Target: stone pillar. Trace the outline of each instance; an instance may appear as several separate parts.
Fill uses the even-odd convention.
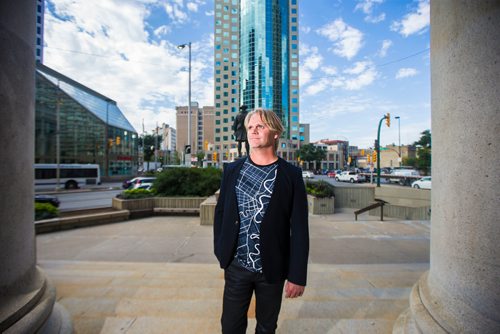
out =
[[[0,185],[0,248],[0,333],[56,333],[72,331],[63,309],[55,303],[55,291],[42,272],[36,265],[33,198],[34,126],[35,82],[35,65],[34,55],[36,12],[36,0],[21,0],[17,1],[0,1],[0,134],[1,152],[0,175],[2,179]]]
[[[500,179],[499,175],[500,145],[500,0],[433,0],[431,4],[431,73],[432,139],[432,206],[430,270],[417,282],[410,296],[410,309],[400,316],[394,327],[394,333],[500,333],[500,248],[497,243],[500,236]]]

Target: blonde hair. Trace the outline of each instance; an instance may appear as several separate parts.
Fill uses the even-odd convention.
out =
[[[250,119],[253,115],[258,114],[266,125],[273,133],[278,135],[278,139],[276,140],[274,145],[276,150],[278,149],[279,139],[284,131],[284,128],[280,119],[275,113],[271,110],[260,108],[256,108],[248,113],[245,118],[244,125],[248,132],[248,124]]]

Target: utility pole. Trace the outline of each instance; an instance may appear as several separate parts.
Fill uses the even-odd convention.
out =
[[[61,105],[60,96],[59,79],[58,81],[58,87],[56,101],[56,165],[57,163],[56,172],[56,186],[55,190],[58,191],[60,190],[60,103]]]
[[[398,120],[398,137],[399,155],[399,167],[401,167],[402,163],[401,147],[400,132],[400,116],[397,116],[394,118]]]

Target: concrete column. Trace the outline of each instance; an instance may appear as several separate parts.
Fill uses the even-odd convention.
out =
[[[55,305],[55,291],[36,264],[35,236],[34,232],[33,189],[34,135],[35,70],[34,55],[36,12],[36,1],[32,0],[0,1],[0,140],[1,146],[0,181],[0,193],[2,197],[0,204],[0,327],[1,333],[21,333],[48,332],[55,333],[70,330],[65,320],[63,309]]]
[[[436,0],[431,2],[431,59],[432,151],[432,201],[430,269],[416,284],[410,297],[410,309],[400,316],[394,327],[394,333],[500,333],[500,248],[497,243],[500,236],[500,179],[499,175],[500,143],[500,0]]]

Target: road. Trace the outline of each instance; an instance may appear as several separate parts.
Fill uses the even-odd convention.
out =
[[[59,209],[63,212],[65,211],[80,210],[98,208],[104,208],[112,206],[112,198],[123,190],[94,190],[96,191],[74,192],[70,192],[58,193],[57,196],[60,200],[60,204]]]
[[[63,191],[55,195],[60,199],[60,204],[59,208],[61,212],[76,210],[80,210],[111,207],[112,203],[112,198],[122,191],[121,187],[121,183],[109,183],[101,185],[98,189],[88,190],[83,189],[78,191]],[[368,183],[356,183],[352,184],[347,182],[338,182],[324,175],[317,175],[311,180],[324,180],[338,187],[373,187],[376,183],[372,184]],[[386,180],[381,180],[381,184],[386,184]],[[392,184],[395,186],[400,186],[396,184]]]
[[[376,184],[376,180],[375,175],[373,179],[373,184],[368,183],[370,182],[362,183],[352,183],[352,184],[348,182],[337,182],[334,178],[330,178],[325,175],[315,175],[313,179],[311,180],[319,180],[326,181],[336,186],[341,187],[350,187],[355,186],[364,187],[375,186]],[[390,184],[383,178],[381,178],[381,184],[388,185]],[[402,186],[396,183],[391,183],[391,185],[396,186]]]

